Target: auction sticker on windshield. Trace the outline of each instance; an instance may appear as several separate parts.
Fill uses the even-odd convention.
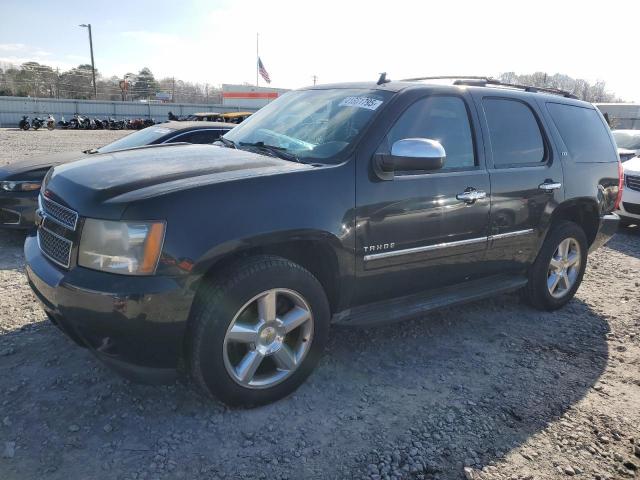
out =
[[[371,110],[376,110],[383,102],[379,100],[373,98],[365,97],[351,96],[346,98],[340,102],[339,106],[345,106],[352,107],[363,108]]]

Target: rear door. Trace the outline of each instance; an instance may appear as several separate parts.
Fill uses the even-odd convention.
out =
[[[376,142],[371,149],[358,154],[356,188],[357,222],[356,234],[357,252],[356,261],[358,276],[355,305],[409,294],[457,283],[481,274],[481,266],[487,245],[487,233],[490,189],[489,178],[474,126],[477,122],[472,104],[466,94],[428,95],[413,92],[412,96],[406,95],[403,102],[396,106],[395,121],[387,128],[381,130]],[[388,154],[394,142],[408,138],[427,138],[439,141],[444,147],[447,155],[443,169],[430,172],[396,172],[392,180],[381,180],[372,172],[371,160],[375,153]],[[469,203],[457,197],[471,190],[484,193],[485,197]]]
[[[485,91],[475,91],[473,95],[480,113],[488,168],[492,190],[489,235],[488,266],[495,272],[519,271],[535,258],[540,241],[554,207],[564,200],[563,170],[561,160],[555,153],[550,137],[545,128],[536,102],[530,101],[528,96],[516,95],[509,92],[490,93]]]

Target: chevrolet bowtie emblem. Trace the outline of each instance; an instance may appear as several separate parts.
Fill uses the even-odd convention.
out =
[[[35,223],[38,228],[42,223],[44,219],[44,217],[42,211],[39,209],[37,209],[35,213]]]

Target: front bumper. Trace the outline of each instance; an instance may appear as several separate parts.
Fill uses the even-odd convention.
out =
[[[176,379],[178,364],[182,354],[183,339],[193,296],[178,279],[161,276],[137,277],[111,274],[78,267],[68,271],[60,269],[44,257],[39,250],[35,236],[28,236],[25,243],[26,270],[30,286],[53,323],[78,344],[91,350],[102,360],[117,371],[130,379],[147,383],[165,383]]]
[[[616,212],[620,217],[638,222],[640,219],[640,191],[632,189],[625,185],[622,196],[622,201],[620,205],[620,209]]]
[[[31,229],[35,227],[35,212],[38,206],[37,202],[38,192],[10,192],[0,191],[0,228],[15,229]]]
[[[589,249],[589,253],[593,252],[608,242],[616,232],[618,228],[620,218],[614,213],[601,216],[599,227],[595,238]]]

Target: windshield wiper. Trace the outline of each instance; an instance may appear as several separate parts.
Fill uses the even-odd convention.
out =
[[[290,152],[285,148],[272,145],[266,144],[262,141],[257,142],[240,142],[239,144],[240,146],[257,148],[265,151],[280,158],[285,160],[292,161],[300,163],[298,156],[292,152]]]
[[[232,148],[237,148],[236,144],[232,141],[221,136],[222,137],[219,137],[217,141],[221,142],[224,146]]]

